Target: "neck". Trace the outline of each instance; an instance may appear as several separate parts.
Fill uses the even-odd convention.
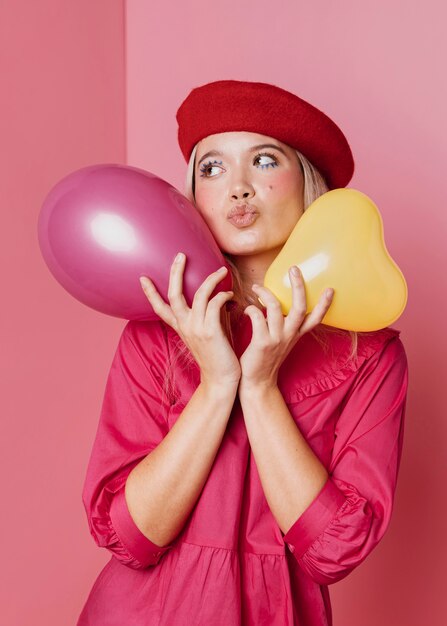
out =
[[[263,285],[265,275],[268,269],[280,251],[282,247],[279,247],[272,250],[268,250],[264,252],[253,255],[249,255],[231,256],[231,259],[236,266],[240,274],[245,293],[253,293],[251,290],[253,284]]]

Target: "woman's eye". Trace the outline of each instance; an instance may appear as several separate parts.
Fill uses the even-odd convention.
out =
[[[270,167],[275,167],[278,165],[278,161],[274,155],[268,154],[260,154],[255,157],[254,162],[257,167],[261,167],[263,169]]]
[[[214,169],[218,170],[219,169],[223,169],[218,166],[222,164],[222,161],[219,162],[215,161],[214,162],[210,162],[205,164],[201,166],[200,171],[200,176],[203,177],[214,177],[208,173]]]
[[[222,165],[222,161],[213,160],[200,166],[200,177],[212,178],[221,171],[223,171]],[[255,157],[253,162],[256,167],[263,169],[270,167],[275,167],[279,165],[278,160],[276,156],[272,154],[268,153],[262,153],[264,154],[259,154]],[[216,173],[212,174],[213,170],[216,170]]]

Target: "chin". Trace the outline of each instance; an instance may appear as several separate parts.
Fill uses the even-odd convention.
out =
[[[230,243],[227,238],[227,240],[224,245],[220,246],[222,251],[226,253],[234,256],[259,255],[276,252],[277,255],[287,240],[288,239],[283,239],[276,241],[263,242],[258,240],[254,241],[245,240],[247,241],[234,241]]]
[[[272,247],[258,246],[227,246],[220,246],[221,251],[226,254],[234,257],[243,256],[252,256],[261,255],[272,251]]]

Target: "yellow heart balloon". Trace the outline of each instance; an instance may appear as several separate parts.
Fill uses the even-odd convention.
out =
[[[308,314],[318,302],[324,289],[330,287],[334,289],[333,301],[321,322],[327,325],[354,331],[375,331],[390,325],[401,315],[405,308],[408,294],[406,281],[402,273],[387,251],[384,240],[382,219],[378,208],[368,196],[355,189],[343,188],[329,191],[315,200],[302,215],[281,251],[267,271],[263,285],[270,289],[280,302],[284,316],[289,313],[292,303],[292,291],[288,270],[293,265],[299,265],[304,280]]]

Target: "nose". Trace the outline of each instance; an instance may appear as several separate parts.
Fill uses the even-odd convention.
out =
[[[250,180],[246,172],[241,169],[241,170],[237,172],[231,181],[230,186],[230,195],[231,199],[236,201],[241,200],[246,200],[254,196],[255,192]]]

